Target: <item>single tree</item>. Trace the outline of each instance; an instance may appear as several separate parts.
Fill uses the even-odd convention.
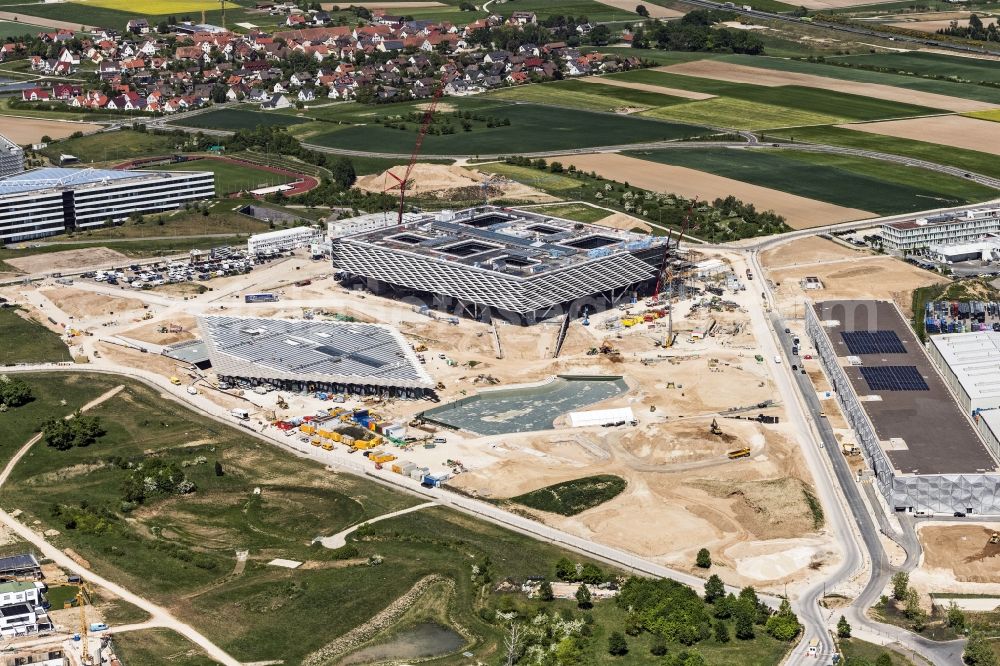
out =
[[[963,661],[970,666],[997,666],[998,662],[990,644],[981,633],[975,632],[970,635],[965,647],[963,657]]]
[[[725,622],[718,620],[714,626],[714,635],[717,642],[722,643],[728,643],[730,640],[730,636],[728,626]]]
[[[614,656],[622,656],[628,653],[628,646],[625,636],[620,632],[614,631],[609,635],[608,642],[608,653]]]
[[[224,475],[224,471],[221,462],[215,460],[214,467],[214,472],[216,477],[220,477]]]
[[[554,600],[554,595],[552,587],[550,583],[546,580],[540,584],[538,595],[540,600],[545,602],[549,602]]]
[[[844,615],[842,615],[839,620],[837,624],[837,633],[839,638],[850,638],[851,636],[852,628]]]
[[[637,5],[635,10],[636,14],[645,18],[649,18],[649,11],[643,4]]]
[[[954,601],[951,601],[948,608],[946,619],[948,627],[958,630],[962,630],[966,624],[966,618],[965,614]]]
[[[754,623],[756,613],[755,609],[744,602],[737,604],[734,614],[734,626],[736,638],[742,640],[751,640],[755,638]]]
[[[707,603],[715,603],[719,600],[725,597],[725,588],[721,579],[718,575],[714,574],[709,577],[704,586],[705,592],[704,598]]]
[[[665,656],[668,650],[667,644],[663,636],[656,634],[651,642],[650,653],[655,656]]]
[[[893,661],[889,653],[885,652],[879,655],[875,662],[875,666],[893,666]]]
[[[709,550],[706,548],[701,548],[698,552],[696,558],[696,566],[700,568],[707,569],[712,566],[712,562]]]
[[[579,608],[584,609],[588,609],[592,607],[592,597],[590,592],[586,585],[581,584],[576,591],[575,595]]]
[[[900,571],[894,574],[891,579],[893,598],[897,601],[902,601],[906,599],[909,580],[908,573]]]

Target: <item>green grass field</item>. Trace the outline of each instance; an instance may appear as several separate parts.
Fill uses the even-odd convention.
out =
[[[772,131],[767,138],[793,139],[809,142],[865,149],[907,156],[953,166],[982,174],[1000,178],[1000,165],[993,155],[983,152],[945,146],[914,140],[884,136],[837,127],[816,127]]]
[[[965,81],[999,83],[1000,79],[1000,70],[993,61],[962,57],[951,56],[944,54],[924,52],[901,52],[831,57],[826,59],[832,63],[845,63],[867,67],[888,68],[892,73],[936,77],[956,77]]]
[[[838,644],[843,658],[849,664],[862,661],[873,664],[885,652],[891,656],[893,666],[913,666],[913,662],[897,653],[881,646],[855,638],[839,639]]]
[[[580,222],[591,223],[596,222],[612,214],[612,212],[604,209],[577,203],[560,203],[551,205],[532,207],[531,210],[552,216]]]
[[[179,171],[210,171],[214,173],[216,178],[216,193],[221,197],[231,193],[283,184],[291,182],[292,178],[262,169],[255,169],[249,166],[216,159],[202,159],[193,161],[157,166],[156,170]]]
[[[703,150],[668,150],[632,153],[637,157],[663,163],[686,167],[842,206],[857,208],[885,215],[963,204],[990,199],[995,194],[993,190],[965,180],[919,169],[898,169],[894,164],[850,156],[789,151],[707,149]]]
[[[16,308],[1,308],[0,314],[0,365],[11,365],[21,363],[60,362],[71,360],[67,347],[58,335],[36,322],[27,320],[20,316]]]
[[[82,163],[125,161],[132,158],[159,155],[168,155],[177,150],[179,140],[175,137],[125,130],[112,133],[99,133],[53,142],[39,152],[52,160],[58,160],[60,154],[71,154],[79,158]]]
[[[202,650],[174,631],[166,629],[149,629],[139,631],[119,633],[114,636],[114,646],[118,655],[124,664],[143,664],[168,663],[174,666],[212,666],[218,663],[214,660],[209,658]]]
[[[627,21],[639,20],[639,16],[632,11],[621,10],[592,0],[516,0],[516,11],[530,11],[536,13],[539,20],[555,15],[580,17],[585,16],[592,22]],[[411,8],[406,10],[406,15],[419,19],[436,20],[447,20],[459,25],[470,23],[477,19],[487,16],[489,12],[479,11],[460,11],[458,0],[442,0],[448,7]],[[490,11],[498,11],[494,8],[490,7]],[[507,8],[507,13],[515,9]]]
[[[587,83],[577,80],[570,79],[556,82],[520,86],[501,89],[487,95],[487,98],[518,101],[569,107],[587,110],[608,112],[624,107],[639,107],[643,108],[658,107],[685,102],[684,98],[596,83]]]
[[[792,127],[835,124],[844,121],[843,117],[817,112],[799,111],[776,105],[721,97],[696,101],[642,112],[644,116],[665,120],[688,123],[699,122],[719,128],[731,128],[743,130],[764,130],[781,127]]]
[[[304,123],[309,121],[289,115],[264,112],[241,108],[227,109],[209,111],[181,121],[168,121],[168,124],[178,124],[186,127],[227,130],[251,129],[262,126],[269,126],[288,127]]]
[[[41,31],[46,31],[51,29],[44,27],[21,22],[5,21],[0,21],[0,39],[6,39],[9,37],[21,37],[27,34],[33,36]]]
[[[513,180],[542,190],[558,196],[572,197],[571,190],[583,187],[583,183],[579,180],[563,175],[555,174],[531,168],[502,163],[477,164],[475,168],[486,173],[499,174]]]
[[[470,132],[459,131],[450,135],[427,135],[423,145],[423,155],[455,155],[505,154],[680,139],[705,133],[703,127],[578,110],[560,109],[533,104],[498,104],[480,109],[482,113],[510,120],[510,126],[491,128],[477,127]],[[312,138],[311,142],[325,146],[380,152],[408,153],[416,139],[416,131],[404,131],[372,125],[363,127],[351,127]],[[392,111],[386,107],[382,112],[388,116]]]
[[[242,202],[230,198],[212,203],[207,216],[198,211],[188,211],[180,210],[166,213],[146,215],[139,223],[128,221],[119,226],[92,230],[56,238],[55,243],[70,239],[87,241],[103,239],[113,240],[154,238],[168,236],[179,239],[186,237],[194,237],[212,234],[245,234],[262,233],[269,229],[268,224],[245,215],[239,214],[235,210]],[[300,214],[308,220],[308,210],[301,211],[295,210],[295,214]]]
[[[876,72],[798,60],[754,56],[732,55],[723,55],[719,59],[726,62],[779,71],[804,73],[844,80],[888,85],[908,89],[992,103],[1000,104],[1000,89],[968,84],[887,73]]]
[[[511,498],[513,502],[543,511],[569,516],[575,515],[611,500],[625,490],[627,483],[620,477],[612,475],[597,475],[564,482],[545,487]]]
[[[89,247],[103,247],[115,250],[129,257],[157,257],[183,253],[195,249],[209,249],[213,247],[238,244],[245,245],[247,234],[205,238],[189,237],[182,237],[158,240],[146,240],[144,235],[133,240],[91,240],[96,237],[86,232],[76,235],[73,240],[50,240],[44,245],[19,249],[15,246],[0,249],[0,261],[11,258],[72,250],[85,249]]]

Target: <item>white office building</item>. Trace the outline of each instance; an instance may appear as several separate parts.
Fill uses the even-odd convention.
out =
[[[93,228],[126,220],[131,213],[153,213],[177,209],[187,202],[206,200],[215,197],[214,173],[208,172],[180,171],[128,171],[62,168],[41,168],[0,179],[0,243],[10,243],[53,235],[69,231]]]
[[[327,225],[328,231],[327,235],[330,240],[361,233],[379,230],[393,226],[398,223],[398,213],[390,211],[362,215],[328,222]],[[406,212],[403,216],[403,224],[416,221],[421,218],[420,214]]]
[[[968,261],[995,261],[1000,260],[1000,237],[991,235],[973,242],[950,245],[930,245],[927,250],[928,257],[935,261],[942,263],[952,263]]]
[[[23,150],[20,146],[0,134],[0,178],[19,173],[24,172],[24,155]]]
[[[252,235],[247,241],[248,255],[253,256],[268,255],[291,250],[302,247],[309,247],[322,234],[311,227],[293,227],[295,228],[284,229]]]
[[[985,235],[1000,232],[1000,207],[968,210],[955,215],[943,215],[899,222],[885,223],[881,224],[881,235],[883,239],[883,247],[890,250],[905,251],[919,250],[932,245],[951,245],[976,241]]]

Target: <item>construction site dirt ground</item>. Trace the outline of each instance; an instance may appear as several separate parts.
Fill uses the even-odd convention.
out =
[[[483,185],[490,176],[479,171],[458,166],[428,163],[416,163],[409,178],[411,185],[406,189],[410,196],[434,196],[441,199],[481,199],[483,195]],[[487,195],[495,197],[542,203],[558,201],[557,198],[529,186],[500,177],[494,176],[489,182]],[[392,189],[397,183],[390,173],[401,174],[407,170],[405,164],[389,169],[381,173],[358,177],[355,186],[365,192],[381,193]]]
[[[90,267],[108,267],[128,263],[128,257],[119,252],[101,247],[61,251],[6,259],[4,262],[28,274],[51,272],[63,270],[77,270]],[[17,246],[11,248],[16,250]]]
[[[881,299],[894,301],[906,315],[911,314],[913,290],[920,287],[947,282],[946,278],[921,269],[889,256],[857,251],[823,239],[809,238],[789,242],[762,254],[761,260],[768,278],[774,283],[778,308],[788,317],[801,318],[803,304],[806,298],[816,301],[843,299]],[[805,277],[817,277],[824,286],[820,289],[804,289],[800,283]]]
[[[952,592],[961,593],[1000,594],[1000,544],[989,544],[990,535],[1000,530],[1000,522],[964,522],[960,524],[930,521],[917,522],[917,532],[923,551],[920,566],[911,573],[911,583],[924,593]]]
[[[584,408],[631,407],[639,424],[614,428],[566,428],[562,416],[555,418],[550,429],[531,433],[482,436],[466,431],[444,433],[447,441],[429,449],[417,443],[393,452],[402,459],[436,471],[460,470],[451,483],[467,492],[504,499],[557,482],[598,473],[618,474],[629,483],[625,492],[613,500],[573,517],[538,515],[545,522],[671,565],[692,569],[696,550],[708,547],[724,580],[774,591],[798,585],[838,558],[834,542],[824,528],[816,529],[806,494],[812,483],[780,404],[762,407],[777,394],[768,365],[755,359],[759,351],[746,309],[758,295],[752,290],[724,293],[731,306],[710,306],[704,295],[688,295],[676,303],[674,317],[675,345],[667,350],[661,345],[668,331],[666,318],[627,328],[607,328],[626,313],[616,308],[590,315],[590,326],[572,320],[558,358],[553,358],[559,327],[558,322],[533,326],[497,325],[501,359],[491,325],[466,319],[450,325],[446,313],[421,314],[409,303],[345,289],[329,278],[329,265],[297,257],[256,269],[248,275],[210,281],[213,291],[183,299],[166,293],[128,291],[129,299],[146,303],[153,319],[138,322],[139,310],[119,319],[106,313],[108,300],[90,304],[94,336],[75,343],[98,350],[102,362],[144,369],[188,383],[199,374],[168,358],[98,341],[120,335],[159,344],[172,342],[182,334],[159,334],[159,327],[172,324],[191,332],[196,315],[223,312],[230,315],[300,318],[307,307],[318,316],[351,315],[396,326],[413,346],[425,345],[425,370],[444,387],[438,391],[442,404],[489,389],[546,381],[562,374],[624,377],[628,392]],[[248,407],[256,419],[301,416],[332,405],[312,397],[276,391],[263,395],[220,391],[211,386],[211,373],[195,384],[202,397],[223,408]],[[406,422],[433,405],[423,400],[348,400],[347,407],[368,406],[389,422]],[[242,303],[241,293],[273,288],[282,293],[279,303],[250,305]],[[120,299],[107,285],[89,284],[79,298]],[[741,257],[710,251],[701,258],[723,257],[738,275],[747,268]],[[765,425],[731,416],[754,417],[761,413],[780,417],[782,423]],[[715,321],[714,333],[702,340],[691,334]],[[727,452],[750,447],[750,457],[730,461]],[[73,308],[65,289],[54,295],[59,307]],[[620,352],[614,356],[596,352],[604,341]],[[56,303],[39,299],[40,312],[47,316]],[[710,434],[711,420],[718,419],[723,435]],[[311,285],[295,288],[290,282],[309,277]],[[638,313],[646,309],[641,301],[630,310]]]

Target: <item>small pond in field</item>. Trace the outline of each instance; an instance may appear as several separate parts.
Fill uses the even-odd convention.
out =
[[[393,660],[427,658],[447,655],[463,647],[465,640],[461,635],[452,629],[433,622],[425,622],[413,626],[392,636],[388,641],[361,649],[351,654],[340,662],[341,666],[352,666]]]

